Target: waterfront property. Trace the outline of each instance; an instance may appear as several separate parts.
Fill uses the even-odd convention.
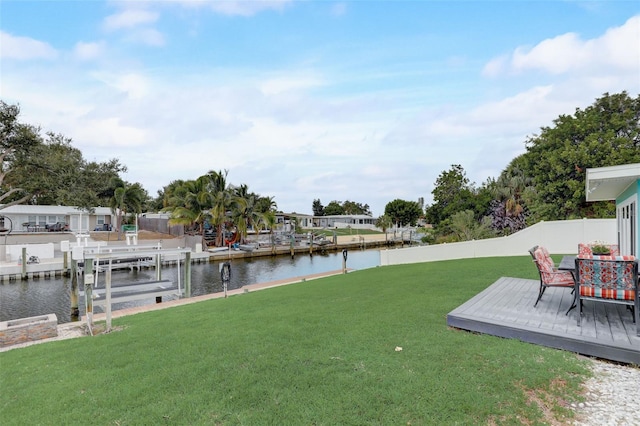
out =
[[[84,232],[96,229],[105,229],[116,223],[110,208],[104,207],[96,207],[92,213],[70,206],[30,205],[15,205],[0,209],[0,229],[13,232],[42,232],[61,231]]]

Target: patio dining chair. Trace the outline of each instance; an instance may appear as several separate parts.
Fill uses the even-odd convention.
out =
[[[547,287],[561,287],[574,289],[575,283],[573,275],[568,271],[558,271],[547,249],[541,246],[535,246],[529,250],[529,252],[538,270],[540,278],[540,284],[538,297],[533,307],[536,307]]]

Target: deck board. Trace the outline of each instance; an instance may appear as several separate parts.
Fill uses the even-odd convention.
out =
[[[449,313],[447,317],[447,325],[457,328],[515,339],[610,360],[640,365],[640,337],[636,335],[636,325],[630,312],[625,305],[588,301],[584,301],[581,327],[577,325],[578,307],[566,314],[574,299],[570,289],[562,288],[548,288],[537,306],[533,306],[538,294],[539,281],[516,278],[502,277],[482,292]]]

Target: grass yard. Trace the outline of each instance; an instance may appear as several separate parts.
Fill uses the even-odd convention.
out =
[[[0,422],[4,425],[89,423],[103,425],[175,424],[254,425],[302,425],[551,424],[571,415],[566,402],[580,400],[579,385],[589,374],[584,363],[572,354],[516,341],[447,328],[446,314],[494,282],[499,276],[538,277],[529,257],[512,258],[471,259],[376,268],[327,278],[116,319],[113,325],[122,329],[108,334],[36,345],[0,353]]]

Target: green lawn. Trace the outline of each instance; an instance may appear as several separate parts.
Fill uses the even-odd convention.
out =
[[[572,354],[516,341],[451,329],[446,326],[446,314],[504,275],[537,278],[530,257],[524,257],[475,259],[383,267],[127,317],[113,321],[122,330],[98,336],[47,343],[0,353],[0,421],[3,425],[56,424],[136,425],[141,424],[303,425],[545,424],[551,421],[535,401],[542,401],[558,420],[571,414],[562,401],[579,400],[578,387],[588,374],[585,363]]]

